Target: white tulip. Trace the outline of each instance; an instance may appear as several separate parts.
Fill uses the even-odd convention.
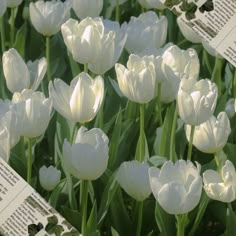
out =
[[[24,89],[29,89],[36,90],[40,84],[46,72],[47,67],[47,63],[45,58],[40,59],[33,62],[29,61],[26,66],[26,64],[25,63],[17,51],[13,48],[11,48],[11,49],[3,53],[3,70],[6,81],[7,87],[12,93],[16,92],[20,92]]]
[[[229,202],[233,202],[236,198],[236,174],[234,166],[229,160],[227,160],[224,165],[221,169],[219,174],[217,171],[211,170],[206,170],[203,174],[204,189],[209,198],[219,201],[229,203]]]
[[[201,43],[202,41],[201,37],[188,25],[185,23],[181,17],[178,17],[177,19],[177,23],[181,32],[185,38],[189,41],[193,43]]]
[[[139,201],[143,201],[149,196],[151,192],[151,187],[150,189],[148,170],[149,170],[149,166],[148,164],[139,162],[135,160],[131,161],[122,163],[117,174],[117,179],[122,188],[124,189],[126,193],[136,200]]]
[[[178,160],[174,165],[171,161],[165,162],[161,169],[152,166],[149,170],[149,176],[152,192],[155,198],[161,206],[167,213],[176,215],[180,214],[184,214],[189,212],[195,208],[199,202],[201,196],[202,188],[202,180],[200,174],[200,166],[198,163],[196,168],[191,161]]]
[[[236,109],[235,105],[236,99],[232,98],[230,98],[227,102],[225,106],[225,111],[227,114],[229,118],[231,118],[235,115],[236,111]]]
[[[7,4],[6,0],[1,0],[0,3],[0,16],[1,18],[4,14],[7,8]]]
[[[88,67],[93,73],[102,75],[107,71],[112,68],[119,58],[123,49],[126,39],[126,35],[120,28],[119,24],[116,22],[112,22],[107,20],[103,21],[102,18],[97,18],[93,19],[89,17],[82,20],[79,24],[77,20],[70,19],[64,24],[62,25],[61,29],[65,44],[72,55],[74,60],[82,64],[88,63]]]
[[[65,168],[74,176],[79,179],[86,180],[95,180],[99,178],[103,174],[107,167],[108,163],[108,157],[109,159],[108,152],[109,152],[108,148],[108,144],[109,140],[105,133],[101,129],[95,128],[88,131],[85,127],[81,127],[78,131],[76,138],[75,143],[71,144],[66,140],[64,141],[63,148],[63,163]]]
[[[147,9],[151,9],[152,8],[156,9],[161,10],[165,9],[167,7],[159,0],[138,0],[138,1],[141,5],[142,6]]]
[[[71,2],[67,1],[63,3],[60,1],[52,0],[54,1],[47,1],[45,2],[41,0],[38,1],[34,3],[31,2],[29,6],[30,18],[33,25],[36,30],[41,34],[45,36],[50,36],[54,35],[59,32],[61,25],[69,19],[70,15],[70,3]]]
[[[50,166],[47,168],[46,166],[42,166],[39,170],[39,179],[41,187],[48,191],[52,191],[60,181],[61,177],[61,171],[56,168],[57,167]]]
[[[7,7],[12,8],[18,7],[22,2],[24,0],[6,0],[7,6]]]
[[[201,124],[206,121],[212,116],[216,106],[217,98],[217,88],[216,84],[207,79],[203,79],[199,81],[192,79],[185,79],[184,77],[181,81],[177,97],[177,101],[178,111],[181,118],[185,123],[191,125],[196,126]]]
[[[211,45],[204,40],[202,40],[202,45],[207,52],[212,56],[217,58],[221,58],[222,59],[223,58]]]
[[[1,157],[4,161],[8,162],[10,157],[10,135],[8,130],[7,129],[7,128],[0,124],[0,159]]]
[[[167,30],[168,22],[165,16],[158,17],[155,12],[150,11],[143,13],[138,17],[132,17],[128,24],[126,22],[122,24],[122,29],[128,34],[125,46],[126,50],[131,54],[139,54],[148,48],[159,48],[165,43],[167,35]]]
[[[119,86],[123,94],[129,99],[134,102],[141,103],[141,104],[150,102],[154,98],[156,94],[156,77],[155,66],[152,60],[148,57],[140,57],[136,55],[131,54],[127,63],[127,68],[122,65],[117,63],[115,66],[116,73]]]
[[[100,12],[101,13],[103,6],[103,0],[85,0],[87,1],[81,0],[73,0],[73,8],[78,18],[83,19],[87,17],[94,17],[92,18],[99,16]]]
[[[224,147],[231,132],[230,123],[227,114],[224,112],[222,112],[218,114],[217,119],[215,116],[211,116],[207,121],[203,123],[198,126],[195,126],[193,141],[193,145],[198,149],[203,152],[208,153],[215,153],[222,149]],[[190,136],[191,127],[190,125],[186,125],[186,130],[185,128],[187,138],[189,142]]]
[[[103,101],[104,95],[104,82],[102,77],[98,76],[93,79],[86,73],[82,72],[76,77],[72,80],[70,86],[69,86],[63,81],[59,79],[55,79],[54,81],[49,83],[49,96],[53,102],[53,107],[63,116],[67,119],[77,122],[83,123],[91,121],[96,115]]]
[[[165,103],[169,103],[176,99],[181,79],[184,77],[191,79],[197,79],[199,74],[200,65],[197,52],[193,49],[182,50],[175,45],[167,47],[162,55],[162,66],[161,70],[162,70],[161,74],[164,74],[165,78],[162,82],[161,93],[161,101]]]
[[[44,133],[49,123],[50,119],[50,115],[52,106],[52,102],[51,99],[46,99],[43,93],[39,92],[34,92],[31,90],[24,90],[20,93],[14,93],[13,96],[12,100],[15,104],[15,108],[17,113],[18,120],[21,122],[20,125],[20,134],[23,136],[30,138],[38,137]]]

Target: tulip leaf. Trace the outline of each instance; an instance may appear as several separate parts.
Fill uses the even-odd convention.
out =
[[[65,179],[63,179],[56,187],[53,191],[50,196],[49,202],[51,206],[55,208],[57,207],[57,203],[60,196],[61,192],[64,187],[66,182],[65,183]]]
[[[63,209],[63,215],[67,221],[68,220],[77,230],[80,230],[81,228],[82,217],[80,213],[78,211],[74,210],[71,209],[65,206],[61,209]]]
[[[141,146],[140,144],[142,136],[141,138],[139,135],[139,137],[136,149],[135,156],[135,160],[139,160],[139,158],[141,150],[140,151]],[[145,133],[144,135],[145,147],[145,151],[143,160],[145,161],[149,159],[149,153],[147,141]]]
[[[228,158],[234,165],[235,167],[236,165],[236,161],[235,156],[236,150],[236,146],[235,144],[227,143],[224,148],[224,151],[227,156],[227,160]]]
[[[156,167],[162,166],[163,165],[165,161],[166,161],[168,160],[164,157],[160,157],[162,156],[155,155],[155,156],[150,157],[148,161],[152,164],[150,165],[152,165]]]
[[[27,30],[27,25],[25,22],[19,29],[16,34],[16,38],[13,46],[24,59],[25,56],[25,38]]]
[[[109,80],[112,86],[116,92],[120,97],[124,97],[124,96],[119,87],[118,83],[114,80],[110,78],[109,79]]]
[[[226,230],[224,234],[224,236],[229,236],[236,235],[236,216],[231,206],[227,208],[226,215]]]
[[[90,214],[87,224],[87,234],[90,235],[96,232],[97,228],[97,207],[96,200],[93,205],[93,207]]]
[[[119,234],[112,226],[111,229],[112,236],[119,236]]]
[[[74,61],[72,56],[70,52],[68,50],[68,56],[70,64],[70,66],[73,78],[77,76],[81,71],[79,66],[78,63],[77,63]]]

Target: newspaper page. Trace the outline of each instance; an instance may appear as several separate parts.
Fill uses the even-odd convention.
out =
[[[160,0],[164,4],[180,17],[183,22],[189,26],[200,36],[207,42],[220,54],[234,66],[236,66],[236,0]]]
[[[64,236],[80,236],[79,232],[74,228],[54,209],[25,181],[6,163],[0,158],[0,236],[45,236],[49,235]]]

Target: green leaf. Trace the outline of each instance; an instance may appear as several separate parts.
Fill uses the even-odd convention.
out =
[[[236,216],[234,212],[231,207],[228,207],[226,213],[226,230],[224,234],[226,236],[231,236],[236,235]]]
[[[93,205],[93,207],[90,214],[87,224],[87,234],[90,235],[94,233],[96,233],[97,227],[97,207],[96,200]]]
[[[111,229],[112,236],[119,236],[119,234],[112,226]]]
[[[160,157],[162,156],[155,155],[155,156],[150,157],[148,161],[149,162],[150,162],[152,166],[158,167],[163,165],[165,161],[166,161],[168,160],[164,157]]]
[[[80,213],[76,210],[71,209],[65,206],[63,208],[63,215],[68,222],[70,222],[70,224],[74,226],[77,230],[80,230],[81,228],[82,217]]]
[[[64,187],[66,183],[66,179],[63,179],[56,187],[53,191],[50,196],[49,202],[52,207],[55,208],[57,207],[57,203],[62,190]]]
[[[15,41],[13,46],[24,59],[25,56],[25,40],[27,29],[27,25],[25,22],[19,29],[16,34],[16,36]]]
[[[139,135],[139,137],[136,149],[135,156],[135,160],[139,160],[139,158],[138,158],[140,155],[141,149],[140,151],[141,146],[140,144],[142,136],[141,138]],[[149,153],[147,141],[145,133],[144,135],[145,149],[144,159],[145,161],[149,159]]]

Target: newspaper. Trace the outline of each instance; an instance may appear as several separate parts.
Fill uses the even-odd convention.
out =
[[[190,26],[193,30],[216,50],[220,54],[234,66],[236,66],[236,0],[161,0],[162,4],[163,3],[181,18],[181,21]]]
[[[54,209],[25,181],[5,162],[0,157],[0,236],[45,236],[49,235],[64,236],[80,235],[78,231],[74,228]]]

